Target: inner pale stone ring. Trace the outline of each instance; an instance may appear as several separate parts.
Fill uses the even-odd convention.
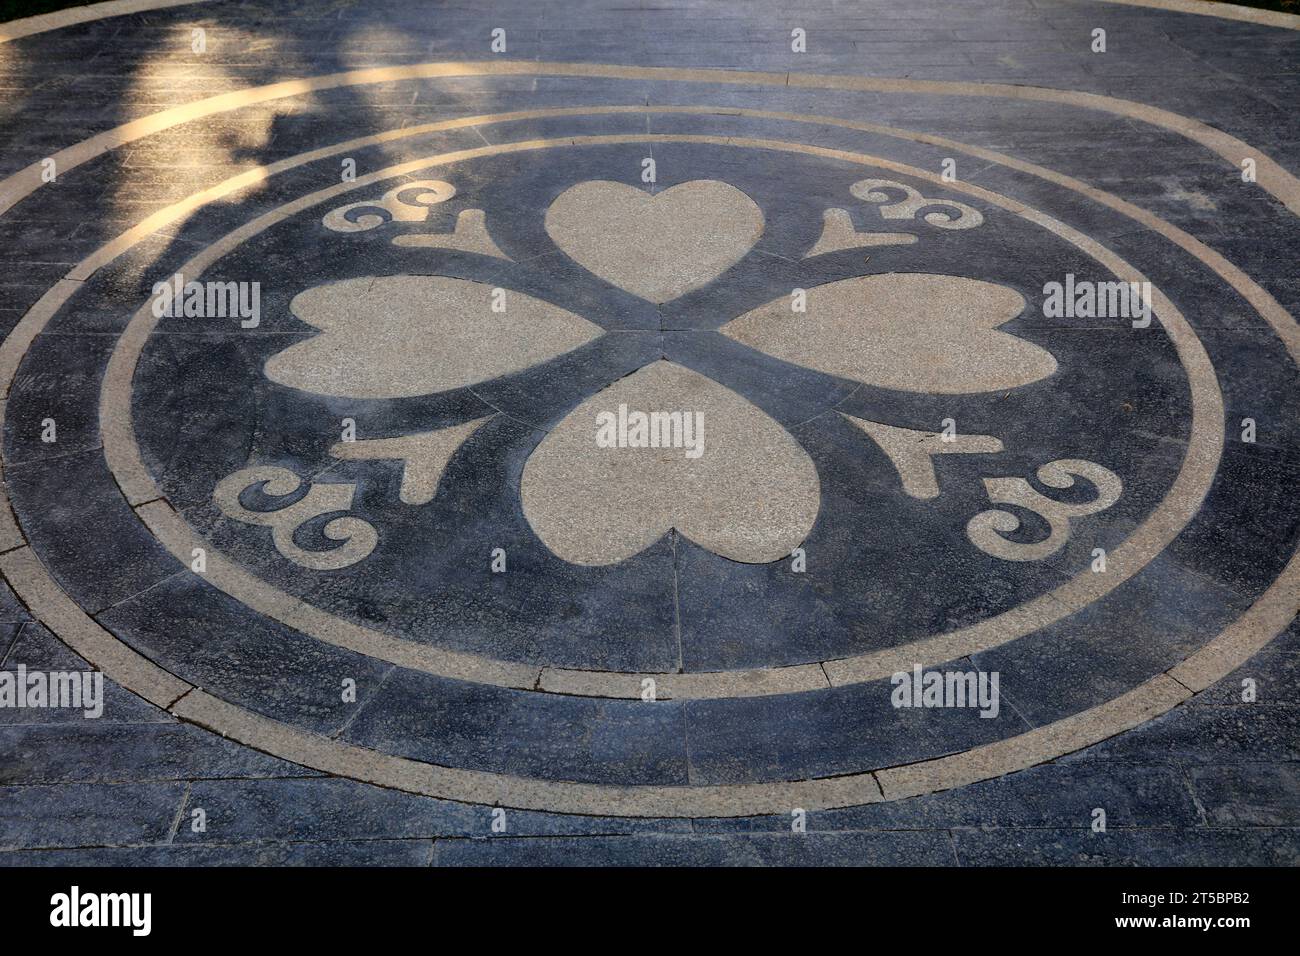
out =
[[[612,672],[542,666],[506,661],[419,644],[334,616],[267,584],[216,551],[171,509],[142,463],[129,415],[131,382],[141,349],[158,322],[149,302],[141,306],[118,341],[104,379],[101,401],[101,427],[107,460],[120,486],[143,521],[173,555],[188,563],[195,547],[205,548],[209,559],[205,579],[252,609],[320,640],[409,668],[448,677],[509,687],[589,696],[639,698],[644,678],[653,678],[660,699],[697,699],[790,693],[881,679],[919,663],[938,663],[994,648],[1077,612],[1136,574],[1177,536],[1200,507],[1217,468],[1223,445],[1223,398],[1208,356],[1185,318],[1158,289],[1153,289],[1152,309],[1174,345],[1188,376],[1192,403],[1188,453],[1170,490],[1146,520],[1109,556],[1106,576],[1083,571],[1061,586],[1005,612],[961,629],[852,657],[769,668],[680,674]],[[258,217],[206,247],[180,269],[194,280],[223,256],[267,228],[339,195],[402,175],[501,154],[570,146],[648,142],[681,142],[794,152],[871,166],[949,187],[1015,213],[1072,243],[1125,282],[1148,282],[1134,267],[1097,242],[1053,218],[1006,197],[967,183],[945,183],[936,174],[879,157],[785,141],[701,135],[620,134],[533,140],[469,149],[405,162],[311,193]],[[509,121],[510,115],[480,118],[481,124]],[[595,113],[653,108],[592,108]]]

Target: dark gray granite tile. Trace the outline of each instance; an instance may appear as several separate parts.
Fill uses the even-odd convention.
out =
[[[690,831],[690,821],[572,816],[454,803],[335,778],[302,780],[200,780],[192,786],[186,809],[202,808],[206,811],[207,832],[196,833],[183,824],[176,836],[176,843],[222,844],[236,842],[287,840],[396,839],[458,837],[529,838],[543,836]]]
[[[167,840],[181,807],[185,785],[177,782],[126,784],[64,784],[52,786],[0,787],[0,848],[41,848],[161,843]]]
[[[1300,863],[1300,831],[1293,829],[1228,829],[1114,830],[1097,834],[1086,828],[1067,830],[998,830],[957,829],[953,833],[957,857],[962,866],[1294,866]]]
[[[392,665],[320,642],[259,615],[203,581],[200,576],[187,571],[101,615],[100,622],[118,638],[183,678],[230,702],[246,706],[269,717],[326,734],[335,733],[351,719],[378,688]],[[356,702],[344,700],[344,680],[355,680]]]
[[[1149,763],[1157,754],[1160,761],[1194,765],[1248,764],[1263,761],[1300,761],[1300,708],[1262,703],[1243,704],[1235,706],[1209,707],[1181,706],[1128,733],[1110,739],[1071,756],[1066,760],[1086,760],[1101,759]]]
[[[286,867],[290,866],[393,867],[421,867],[429,865],[434,850],[431,840],[368,840],[313,842],[264,842],[202,846],[97,847],[0,852],[0,867]]]
[[[154,780],[187,780],[206,777],[253,777],[315,774],[306,768],[267,756],[189,724],[174,723],[127,724],[85,720],[44,725],[0,726],[0,750],[7,756],[0,768],[0,784],[123,782]]]
[[[116,484],[99,449],[90,450],[7,468],[4,476],[19,521],[33,549],[66,592],[90,613],[99,612],[143,591],[177,573],[182,565],[167,553],[128,506]]]
[[[16,727],[21,725],[69,727],[73,736],[86,726],[166,724],[173,720],[167,713],[104,677],[103,682],[102,715],[92,719],[85,718],[84,709],[54,708],[0,708],[0,727]],[[92,666],[59,640],[42,624],[32,622],[22,625],[1,665],[6,671],[15,672],[20,664],[29,671],[92,673]]]
[[[1049,828],[1089,827],[1094,809],[1104,808],[1110,827],[1193,827],[1202,822],[1181,772],[1167,767],[1114,764],[1098,762],[1090,764],[1048,764],[948,791],[919,797],[835,810],[807,812],[806,825],[809,831],[896,829],[946,830],[954,827]],[[769,817],[695,820],[694,825],[698,831],[791,831],[790,816]]]
[[[1235,764],[1198,766],[1187,769],[1190,785],[1211,826],[1226,827],[1297,827],[1300,823],[1300,763],[1286,763]]]
[[[681,703],[562,696],[463,683],[397,668],[340,737],[348,742],[433,763],[528,776],[597,783],[683,785],[687,783],[687,745]]]

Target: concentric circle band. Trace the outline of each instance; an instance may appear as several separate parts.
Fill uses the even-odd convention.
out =
[[[952,787],[1019,769],[1087,745],[1148,720],[1208,686],[1254,654],[1294,617],[1300,585],[1300,558],[1294,556],[1273,584],[1240,619],[1187,660],[1114,700],[1027,733],[942,758],[850,776],[785,783],[706,787],[617,787],[535,780],[434,766],[355,747],[290,728],[220,700],[178,679],[123,645],[93,621],[61,591],[20,536],[9,528],[0,568],[34,613],[67,643],[122,684],[177,715],[258,748],[314,768],[401,789],[460,800],[566,812],[653,816],[724,816],[783,811],[794,805],[813,809],[890,799]],[[1293,360],[1300,358],[1296,323],[1248,277],[1187,234],[1126,203],[1040,167],[1001,157],[1010,166],[1075,190],[1128,215],[1200,258],[1254,305],[1287,346]],[[0,351],[0,371],[7,383],[36,333],[86,276],[71,273],[27,313]],[[1259,184],[1289,204],[1300,194],[1293,176],[1262,175]],[[258,89],[263,99],[314,89],[307,80]],[[712,71],[661,71],[655,76],[695,82],[707,82]],[[1034,97],[1081,105],[1077,94],[1039,89]],[[130,139],[79,145],[86,157]],[[6,208],[20,198],[11,187],[22,172],[0,187]],[[172,117],[131,135],[144,135],[183,120]],[[817,77],[800,84],[834,89],[833,78]],[[1179,118],[1198,141],[1205,142],[1194,121]],[[892,81],[892,90],[903,91],[913,81]],[[243,103],[237,95],[219,108],[236,108]],[[949,142],[916,134],[909,137],[925,142]],[[967,152],[988,157],[997,155],[970,147]],[[991,86],[986,95],[1009,95]],[[545,73],[544,64],[524,64]],[[88,264],[92,273],[103,261]]]

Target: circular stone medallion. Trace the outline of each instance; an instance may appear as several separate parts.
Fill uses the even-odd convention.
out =
[[[35,486],[62,466],[11,428],[47,395],[40,374],[55,353],[32,346],[10,392],[6,452],[11,499],[33,551],[112,636],[206,696],[175,711],[314,766],[444,796],[576,812],[732,815],[803,803],[828,807],[927,790],[1061,754],[1186,698],[1202,653],[1273,584],[1295,547],[1296,511],[1234,424],[1268,395],[1296,397],[1294,365],[1278,339],[1253,391],[1205,310],[1246,312],[1260,290],[1164,222],[1046,169],[996,163],[970,183],[949,172],[951,144],[827,118],[619,106],[480,118],[477,142],[438,129],[343,146],[361,171],[338,182],[288,173],[227,207],[202,206],[141,274],[127,306],[113,265],[94,271],[50,313],[51,329],[84,349],[85,383],[68,402],[103,433],[84,480],[115,491],[115,510],[97,526],[59,515],[32,518]],[[94,552],[142,540],[126,578],[155,579],[125,595],[78,595],[68,539]],[[1224,525],[1266,503],[1273,511],[1257,535],[1224,536]],[[315,155],[285,160],[284,170],[333,162]],[[1269,438],[1293,453],[1294,423]]]

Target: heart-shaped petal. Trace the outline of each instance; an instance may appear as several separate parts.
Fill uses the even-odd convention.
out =
[[[602,329],[577,315],[523,293],[504,292],[504,311],[493,311],[493,286],[441,276],[398,275],[356,278],[314,287],[295,296],[289,306],[296,316],[322,330],[322,334],[291,346],[267,360],[265,374],[278,383],[324,395],[371,399],[420,396],[480,382],[532,366],[582,346],[602,334]]]
[[[1058,366],[1050,352],[996,328],[1021,314],[1026,299],[1013,289],[989,282],[946,275],[900,273],[867,276],[828,283],[808,291],[805,313],[792,312],[789,297],[782,297],[737,318],[720,329],[723,334],[776,358],[870,385],[913,392],[965,395],[1026,385],[1052,374]]]
[[[787,556],[810,532],[820,507],[820,483],[814,464],[806,452],[782,426],[734,392],[704,376],[668,361],[657,361],[620,380],[577,406],[535,449],[522,470],[521,497],[525,516],[540,539],[561,559],[580,565],[610,565],[640,552],[674,528],[698,544],[730,559],[750,563],[770,562]],[[634,447],[638,436],[638,413],[679,414],[677,431],[668,417],[652,418],[649,432],[657,447]],[[613,422],[619,440],[610,443],[611,432],[600,433]],[[692,458],[692,441],[702,450]],[[687,415],[693,431],[686,437]]]
[[[680,184],[654,195],[625,184],[607,181],[589,181],[571,187],[553,201],[545,217],[545,229],[559,248],[586,269],[626,291],[660,305],[708,283],[744,257],[761,235],[765,217],[751,198],[735,187],[717,180],[698,180]]]

